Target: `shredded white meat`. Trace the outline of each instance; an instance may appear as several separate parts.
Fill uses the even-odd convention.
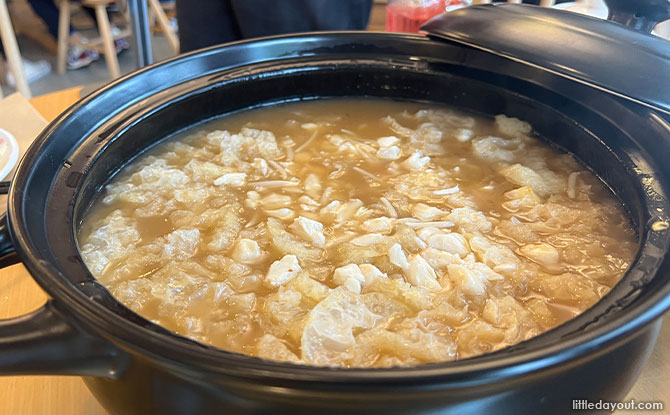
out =
[[[596,180],[568,155],[561,155],[534,138],[529,123],[502,115],[488,120],[422,104],[338,101],[295,104],[234,115],[168,141],[141,157],[110,182],[84,222],[79,237],[82,257],[94,276],[122,303],[149,319],[181,335],[231,351],[298,364],[353,367],[411,366],[485,354],[527,339],[562,323],[566,316],[585,310],[607,293],[625,271],[635,252],[635,239],[621,209]]]

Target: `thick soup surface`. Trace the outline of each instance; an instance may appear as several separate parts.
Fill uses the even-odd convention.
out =
[[[496,350],[532,337],[567,320],[594,304],[619,281],[632,259],[636,248],[635,236],[620,206],[603,185],[570,156],[560,153],[534,138],[529,124],[501,115],[494,120],[474,117],[440,106],[377,100],[334,100],[289,104],[245,112],[213,121],[169,140],[131,164],[108,184],[82,225],[79,237],[81,253],[92,274],[120,301],[139,314],[175,332],[230,351],[297,363],[344,367],[403,366],[458,359]]]

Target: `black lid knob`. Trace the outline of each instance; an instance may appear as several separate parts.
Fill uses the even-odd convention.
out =
[[[609,9],[609,14],[608,19],[625,25],[642,32],[651,33],[654,27],[661,22],[670,19],[670,0],[604,0]]]

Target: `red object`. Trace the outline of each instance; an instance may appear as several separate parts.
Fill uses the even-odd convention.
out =
[[[433,17],[437,15],[445,12],[447,6],[461,4],[461,0],[451,0],[415,1],[401,1],[389,2],[386,8],[386,31],[401,32],[418,33],[421,25]]]

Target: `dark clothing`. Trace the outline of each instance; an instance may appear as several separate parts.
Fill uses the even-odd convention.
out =
[[[332,30],[362,30],[366,28],[372,7],[372,0],[247,0],[177,0],[176,5],[181,52],[185,52],[235,40],[264,36],[297,32]]]
[[[59,13],[59,8],[55,5],[54,0],[27,0],[34,12],[43,20],[47,27],[50,34],[56,39],[58,39]],[[93,8],[82,6],[82,8],[90,17],[97,26],[97,22],[95,12]],[[1,41],[0,44],[0,56],[4,57],[4,49]],[[74,32],[74,28],[70,25],[69,33]]]
[[[43,20],[47,27],[50,34],[56,38],[58,37],[59,10],[54,3],[54,0],[27,0],[35,13]]]

